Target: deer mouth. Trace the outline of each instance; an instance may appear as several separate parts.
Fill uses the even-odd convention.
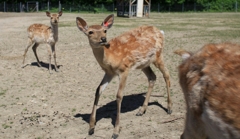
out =
[[[110,44],[106,41],[102,41],[98,43],[102,46],[104,45],[108,45]]]

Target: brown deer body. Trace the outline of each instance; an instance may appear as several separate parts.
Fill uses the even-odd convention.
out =
[[[162,54],[163,48],[163,34],[156,27],[150,26],[142,26],[135,29],[127,32],[107,42],[106,35],[107,30],[112,26],[114,19],[114,15],[109,15],[104,21],[101,25],[96,25],[88,26],[85,20],[79,17],[77,17],[76,21],[78,28],[88,36],[89,42],[95,57],[101,67],[105,72],[105,74],[100,84],[97,89],[93,109],[90,118],[90,124],[89,134],[93,134],[95,126],[96,118],[96,111],[98,102],[100,95],[107,85],[113,78],[115,75],[119,76],[119,86],[116,97],[117,101],[117,114],[113,136],[113,138],[117,138],[119,133],[120,127],[120,116],[121,104],[123,96],[122,92],[125,86],[128,74],[131,69],[140,69],[144,72],[148,79],[149,83],[148,91],[144,102],[137,115],[142,115],[146,111],[151,93],[156,79],[156,76],[150,67],[152,63],[161,71],[165,80],[167,89],[168,97],[168,114],[170,114],[172,110],[171,111],[172,104],[170,96],[170,82],[168,70],[165,68]]]
[[[28,43],[24,52],[23,59],[23,66],[21,67],[24,67],[25,60],[26,54],[30,46],[31,48],[31,45],[35,56],[36,57],[38,66],[41,67],[41,65],[37,55],[37,51],[36,50],[39,45],[40,44],[44,43],[48,45],[49,61],[49,72],[51,73],[52,68],[51,67],[51,58],[53,54],[55,65],[55,70],[58,71],[58,67],[56,61],[56,55],[55,46],[58,40],[58,26],[59,18],[62,14],[62,11],[61,11],[57,14],[52,14],[48,12],[46,12],[46,14],[49,18],[50,16],[50,22],[51,26],[49,26],[42,24],[34,24],[29,26],[27,30],[28,34]]]
[[[185,97],[187,109],[185,128],[183,133],[180,139],[239,139],[240,137],[240,45],[229,43],[223,43],[219,44],[210,44],[206,45],[201,49],[195,53],[188,52],[183,50],[178,50],[174,53],[181,55],[184,59],[182,64],[179,67],[179,73],[180,83]]]

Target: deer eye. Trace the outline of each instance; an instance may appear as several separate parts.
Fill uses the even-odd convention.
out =
[[[104,30],[104,33],[107,33],[107,30]]]
[[[93,31],[89,31],[89,33],[90,35],[94,33]]]

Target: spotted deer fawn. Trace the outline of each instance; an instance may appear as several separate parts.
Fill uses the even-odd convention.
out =
[[[179,75],[180,81],[179,81],[185,97],[187,110],[185,128],[183,133],[180,139],[239,139],[240,137],[240,45],[229,43],[221,43],[219,44],[210,44],[206,45],[201,49],[195,53],[190,52],[183,50],[179,50],[175,51],[175,53],[182,56],[183,60],[179,67]]]
[[[58,26],[59,18],[62,14],[62,11],[61,11],[57,14],[51,14],[51,13],[47,11],[46,14],[49,18],[50,16],[50,25],[52,26],[48,26],[43,24],[34,24],[29,26],[27,30],[28,34],[28,42],[26,48],[24,52],[23,59],[23,63],[22,67],[26,66],[24,65],[26,54],[30,46],[31,47],[32,45],[32,49],[37,60],[37,63],[40,68],[41,66],[40,61],[39,61],[36,50],[39,45],[40,44],[44,43],[48,45],[49,61],[49,72],[51,73],[52,68],[51,65],[51,58],[53,54],[55,65],[55,70],[58,71],[58,67],[56,61],[56,55],[55,46],[58,40]]]
[[[156,76],[150,67],[150,64],[154,64],[162,73],[166,83],[167,92],[168,96],[168,109],[167,113],[171,115],[172,108],[172,102],[170,96],[170,79],[168,70],[165,67],[162,53],[163,49],[163,42],[164,38],[162,33],[156,27],[150,26],[142,26],[135,29],[127,32],[113,39],[108,42],[106,37],[107,31],[113,25],[114,19],[114,14],[107,16],[101,25],[94,25],[88,26],[85,20],[79,17],[76,18],[77,27],[87,36],[94,55],[101,68],[106,72],[100,84],[96,90],[95,99],[92,111],[90,118],[89,127],[90,125],[89,132],[90,135],[94,133],[94,131],[96,120],[96,110],[100,95],[108,84],[116,75],[119,76],[119,86],[116,97],[117,107],[117,115],[116,119],[115,126],[112,138],[117,138],[119,134],[120,130],[120,118],[121,104],[123,96],[122,92],[125,86],[128,74],[131,69],[141,69],[147,77],[149,82],[148,91],[144,102],[137,115],[140,116],[144,114],[147,108],[149,100],[154,84],[156,80]]]

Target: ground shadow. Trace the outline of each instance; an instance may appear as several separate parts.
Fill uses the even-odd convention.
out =
[[[49,63],[47,63],[40,61],[41,66],[44,68],[49,69]],[[37,63],[38,62],[33,62],[29,65],[31,66],[35,66],[39,67]],[[51,65],[52,69],[56,70],[54,65],[52,63]],[[63,65],[58,65],[57,67],[58,69]]]
[[[142,93],[138,94],[134,94],[126,96],[123,97],[123,99],[121,109],[121,113],[124,113],[132,111],[137,109],[142,106],[143,102],[144,102],[145,96],[143,96],[147,93]],[[112,101],[108,103],[107,104],[102,106],[97,109],[96,119],[96,123],[103,118],[111,118],[112,120],[112,124],[115,125],[116,115],[116,110],[117,108],[116,101]],[[88,114],[83,114],[79,113],[74,116],[76,118],[82,118],[85,122],[89,123],[90,113]],[[165,108],[160,104],[157,102],[150,102],[149,105],[154,105],[158,106],[164,110],[167,114],[167,108]],[[90,110],[88,111],[91,111],[91,107]]]

